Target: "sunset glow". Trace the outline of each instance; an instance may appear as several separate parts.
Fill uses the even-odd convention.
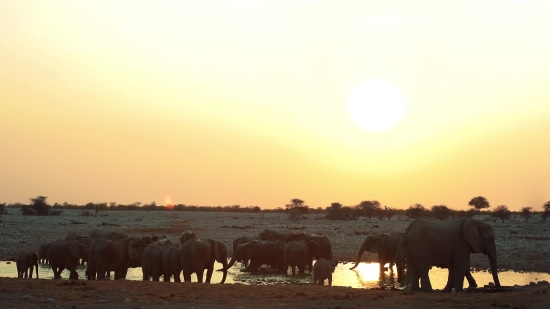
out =
[[[419,203],[429,207],[443,204],[454,209],[468,209],[469,199],[482,194],[493,205],[506,205],[514,211],[528,205],[539,211],[550,198],[550,142],[550,42],[548,38],[550,2],[544,1],[261,1],[129,1],[41,1],[0,1],[0,189],[0,203],[27,202],[30,197],[46,195],[49,202],[84,204],[89,202],[150,203],[153,192],[170,192],[170,198],[158,193],[153,198],[158,205],[174,202],[190,205],[257,205],[263,208],[285,207],[291,198],[301,198],[309,207],[326,207],[335,201],[348,206],[375,199],[396,209]]]

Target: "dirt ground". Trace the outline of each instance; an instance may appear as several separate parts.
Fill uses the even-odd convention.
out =
[[[487,308],[491,307],[514,308],[550,308],[549,285],[540,285],[518,288],[514,292],[493,294],[473,294],[413,293],[402,291],[356,289],[341,287],[274,285],[211,284],[123,281],[106,281],[102,282],[34,279],[30,280],[0,278],[0,308],[250,308]],[[94,229],[110,231],[119,231],[133,235],[164,235],[175,241],[184,230],[193,229],[199,237],[216,239],[226,244],[231,255],[232,240],[243,235],[256,235],[265,228],[285,230],[323,233],[331,239],[335,258],[341,261],[353,261],[366,235],[374,234],[403,232],[411,222],[404,218],[394,218],[390,221],[382,220],[328,221],[315,214],[304,220],[290,221],[285,214],[176,212],[114,211],[100,211],[98,218],[81,216],[78,210],[65,211],[60,217],[23,217],[18,210],[9,209],[10,215],[3,216],[0,225],[0,260],[13,260],[20,250],[38,250],[39,244],[63,238],[70,232],[87,233]],[[525,223],[519,221],[500,223],[485,217],[475,218],[490,223],[495,231],[499,261],[499,269],[510,269],[524,271],[550,272],[550,224],[538,222]],[[471,254],[472,268],[489,268],[486,256]],[[364,254],[362,261],[376,261],[376,254]]]
[[[452,294],[440,293],[414,293],[401,291],[353,289],[340,287],[316,286],[276,286],[229,284],[223,285],[214,284],[147,282],[119,280],[101,282],[33,279],[29,280],[0,278],[0,308],[220,308],[358,308],[489,308],[493,307],[508,308],[550,308],[550,285],[542,285],[523,288],[513,292],[477,294],[465,293]]]

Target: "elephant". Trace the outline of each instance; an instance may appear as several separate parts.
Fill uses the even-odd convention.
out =
[[[496,286],[500,287],[497,271],[497,254],[493,231],[490,225],[473,219],[464,218],[449,220],[426,219],[417,219],[410,224],[406,230],[402,242],[402,249],[411,277],[411,291],[433,292],[428,273],[429,269],[433,266],[441,267],[449,269],[447,284],[443,291],[450,292],[453,287],[457,293],[463,291],[463,278],[469,274],[470,266],[470,253],[482,253],[488,256],[493,279]]]
[[[153,281],[159,281],[160,276],[164,274],[162,258],[163,253],[166,249],[157,243],[153,242],[146,247],[143,251],[141,257],[142,265],[143,281],[148,281],[151,276]]]
[[[65,269],[70,271],[69,279],[78,279],[78,273],[75,271],[80,259],[85,259],[89,252],[89,246],[86,245],[74,240],[70,241],[65,241],[53,242],[49,247],[47,254],[47,258],[54,274],[54,279],[61,279],[61,272]]]
[[[277,265],[280,272],[282,273],[286,272],[284,268],[284,259],[283,254],[285,243],[279,240],[265,241],[254,240],[245,244],[238,245],[236,251],[234,252],[231,260],[227,267],[228,268],[232,267],[236,261],[248,259],[250,262],[247,271],[257,272],[263,264],[267,264],[273,266]]]
[[[37,254],[33,252],[23,251],[19,253],[16,259],[16,265],[18,276],[18,278],[32,278],[33,272],[33,266],[37,267],[36,268],[36,278],[39,279],[38,268],[38,261],[39,259]],[[30,269],[30,274],[29,272]]]
[[[191,230],[187,230],[182,233],[180,237],[180,244],[183,246],[186,241],[190,239],[196,238],[196,234],[192,231]]]
[[[319,244],[319,248],[314,252],[313,257],[316,259],[322,259],[331,260],[333,259],[332,246],[330,241],[328,237],[324,235],[311,234],[300,232],[302,233],[298,233],[290,234],[285,240],[287,243],[294,240],[304,240],[309,241],[313,240]],[[312,262],[307,264],[310,272],[312,271],[311,266]]]
[[[112,241],[117,241],[128,237],[129,236],[118,232],[109,232],[98,230],[97,229],[92,231],[88,234],[91,238],[103,238],[108,239]]]
[[[44,263],[48,263],[46,256],[47,251],[51,243],[51,242],[47,243],[41,244],[39,246],[39,252],[38,254],[39,262]]]
[[[313,267],[313,282],[314,284],[318,283],[320,285],[324,285],[324,281],[328,278],[328,285],[332,287],[332,274],[339,261],[321,259],[316,261]]]
[[[265,230],[259,233],[259,238],[262,240],[280,240],[284,242],[289,235],[293,234],[292,232],[284,231],[277,231],[266,229]]]
[[[181,282],[180,274],[182,270],[181,262],[180,257],[180,248],[176,246],[169,246],[162,254],[162,266],[164,273],[164,282],[170,282],[170,277],[174,276],[174,282]]]
[[[389,263],[390,270],[395,262],[398,273],[398,282],[402,282],[400,276],[403,272],[402,268],[404,267],[403,262],[403,258],[399,255],[398,257],[398,251],[400,254],[402,250],[398,250],[404,234],[400,233],[391,235],[387,234],[373,235],[367,237],[364,241],[360,249],[354,266],[349,269],[353,270],[357,267],[364,252],[367,251],[371,253],[378,253],[378,260],[380,267],[380,273],[383,273],[385,264]]]
[[[312,268],[312,264],[314,252],[320,247],[318,243],[314,241],[291,241],[286,244],[283,251],[284,265],[285,273],[290,265],[292,272],[293,276],[295,273],[295,268],[298,267],[300,273],[304,274],[306,266],[309,266],[310,271]]]
[[[223,265],[223,277],[220,283],[222,284],[225,282],[227,274],[227,247],[221,242],[209,239],[203,239],[193,238],[184,242],[180,250],[180,260],[183,272],[185,282],[191,282],[191,273],[196,273],[199,283],[203,283],[203,277],[204,271],[206,268],[207,272],[205,283],[210,283],[214,267],[214,262],[217,261]]]
[[[140,238],[134,237],[129,237],[116,241],[100,238],[93,241],[89,250],[87,275],[89,280],[94,280],[97,273],[97,279],[105,279],[105,273],[108,271],[114,271],[115,280],[125,278],[129,267],[137,267],[141,266],[141,253],[145,245]]]
[[[233,241],[233,255],[236,250],[238,245],[240,244],[244,244],[254,240],[261,240],[261,238],[256,236],[243,236],[238,238]],[[246,267],[248,266],[249,259],[245,259],[238,262],[242,262],[243,266]]]

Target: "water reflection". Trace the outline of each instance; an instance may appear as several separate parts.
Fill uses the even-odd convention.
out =
[[[408,283],[397,284],[397,268],[386,269],[381,274],[378,263],[360,263],[356,269],[350,270],[352,263],[339,263],[333,275],[333,286],[343,286],[355,288],[377,288],[381,287],[388,288],[400,288]],[[226,283],[273,285],[299,285],[312,284],[313,280],[312,275],[306,272],[305,274],[290,275],[279,274],[276,269],[265,268],[262,272],[258,273],[241,272],[239,267],[235,266],[228,271]],[[511,286],[516,285],[524,285],[542,280],[550,281],[550,274],[546,273],[504,271],[498,273],[502,285]],[[441,289],[445,286],[447,279],[447,269],[434,268],[430,270],[429,276],[434,289]],[[15,262],[0,262],[0,277],[7,277],[16,278],[17,274]],[[493,281],[491,273],[484,271],[471,273],[480,287]],[[130,268],[127,275],[127,280],[142,280],[142,268]],[[53,273],[47,265],[40,265],[39,272],[41,279],[53,279]],[[215,284],[220,282],[222,278],[222,272],[214,271],[211,282]],[[85,266],[80,266],[76,269],[80,279],[85,279]],[[62,278],[68,278],[69,272],[65,270],[62,274]],[[216,263],[215,269],[223,268],[221,264]],[[193,273],[191,281],[196,282],[196,277]],[[466,280],[464,286],[468,286]]]

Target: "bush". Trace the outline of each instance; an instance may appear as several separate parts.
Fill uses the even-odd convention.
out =
[[[490,217],[502,219],[503,224],[505,219],[509,219],[512,213],[511,212],[507,207],[506,205],[500,205],[493,209],[493,210]]]
[[[31,204],[28,206],[31,206],[34,212],[34,215],[45,216],[49,215],[49,211],[51,207],[46,201],[47,197],[43,196],[38,196],[35,198],[30,198]]]
[[[426,214],[427,210],[423,205],[417,203],[412,205],[405,211],[405,215],[409,217],[409,218],[416,219]]]
[[[301,219],[307,219],[307,217],[306,215],[301,213],[298,209],[290,209],[289,212],[289,219],[295,221]]]
[[[379,202],[375,200],[370,201],[366,200],[368,201],[362,201],[355,207],[360,215],[362,216],[366,216],[370,221],[372,217],[378,216],[380,210],[381,209],[380,202]]]
[[[48,214],[48,215],[53,216],[58,216],[62,214],[63,210],[59,209],[54,209],[56,210],[50,210]]]
[[[524,218],[525,221],[523,222],[528,222],[528,220],[531,215],[531,211],[532,207],[523,207],[522,209],[521,207],[521,211],[520,215]]]
[[[436,206],[432,206],[431,211],[432,215],[436,218],[442,220],[444,220],[449,217],[453,214],[453,210],[444,205],[434,205]]]
[[[91,211],[85,210],[81,210],[83,211],[79,214],[82,216],[94,216],[94,215]]]

